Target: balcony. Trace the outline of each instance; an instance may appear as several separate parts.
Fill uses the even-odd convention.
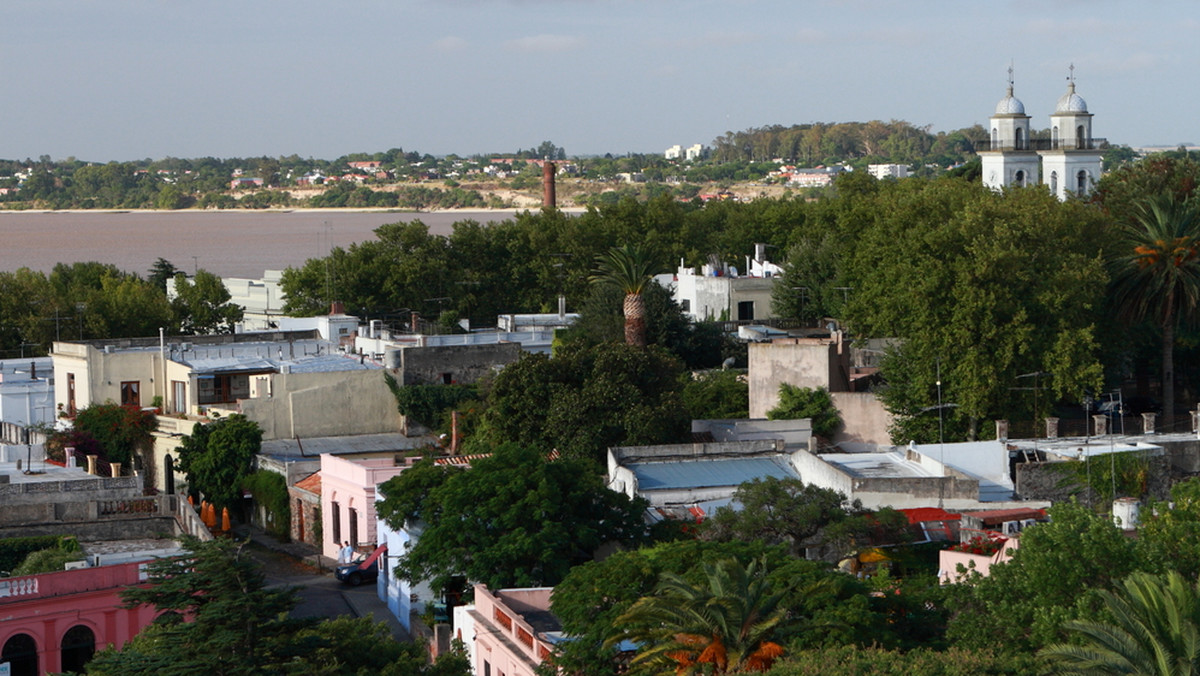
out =
[[[1085,150],[1089,151],[1106,150],[1109,146],[1106,138],[1092,138],[1079,141],[1075,139],[1030,139],[1019,145],[1008,142],[999,142],[993,147],[989,139],[972,141],[976,152],[1001,151],[1018,151]]]

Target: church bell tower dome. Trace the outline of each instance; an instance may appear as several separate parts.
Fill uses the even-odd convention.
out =
[[[1025,109],[1023,103],[1013,95],[1013,86],[1010,82],[1007,89],[1007,95],[997,103],[994,114],[999,115],[1011,115],[1009,114],[1021,115],[1025,115]]]
[[[1058,99],[1055,111],[1057,113],[1087,113],[1087,105],[1084,99],[1075,92],[1075,82],[1071,81],[1065,94]]]

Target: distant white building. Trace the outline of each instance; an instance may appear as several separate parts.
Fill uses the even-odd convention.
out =
[[[683,155],[683,150],[682,146],[677,144],[668,148],[664,153],[664,158],[669,160],[672,159],[680,159]]]
[[[675,278],[674,299],[693,320],[709,320],[722,319],[748,321],[772,317],[771,304],[771,293],[777,278],[782,274],[782,268],[766,260],[766,245],[756,244],[754,258],[746,258],[746,266],[741,273],[736,267],[723,263],[718,265],[706,264],[699,269],[680,265]]]
[[[685,149],[685,159],[689,161],[704,159],[705,149],[701,144],[695,144]]]
[[[900,179],[908,177],[909,173],[908,166],[900,164],[872,164],[868,166],[868,172],[877,179],[882,180],[888,178]]]

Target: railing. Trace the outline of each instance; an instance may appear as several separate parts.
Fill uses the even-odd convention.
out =
[[[993,143],[990,139],[978,140],[971,142],[976,152],[1001,151],[1028,151],[1051,150],[1103,150],[1108,148],[1107,138],[1099,138],[1079,139],[1072,138],[1068,139],[1028,139],[1019,144],[1014,143],[1010,140]]]
[[[102,517],[106,516],[149,515],[165,514],[167,511],[157,498],[137,498],[135,499],[113,500],[104,500],[98,501],[98,516]]]

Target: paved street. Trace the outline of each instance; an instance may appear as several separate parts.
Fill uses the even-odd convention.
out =
[[[319,569],[311,564],[312,558],[301,561],[288,554],[272,549],[275,543],[261,533],[251,533],[253,540],[250,546],[250,553],[263,567],[269,586],[296,586],[300,602],[291,614],[295,617],[309,617],[332,618],[344,616],[359,617],[372,615],[376,621],[386,622],[397,640],[407,641],[411,638],[399,621],[389,612],[385,603],[378,597],[376,585],[371,582],[355,588],[344,584],[334,578],[332,570],[327,567]]]

